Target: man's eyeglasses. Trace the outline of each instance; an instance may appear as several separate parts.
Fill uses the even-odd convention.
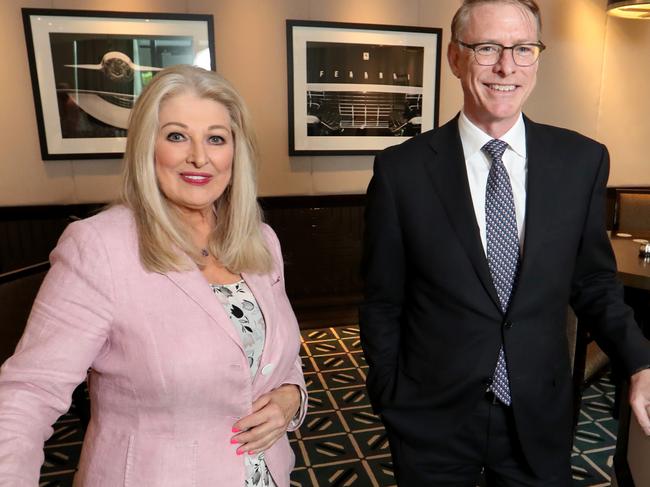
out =
[[[546,47],[541,41],[534,43],[526,43],[516,44],[512,46],[506,46],[496,43],[482,43],[470,44],[457,40],[457,43],[466,48],[470,49],[474,52],[475,60],[479,65],[490,66],[497,64],[501,58],[504,50],[510,49],[514,63],[519,66],[524,67],[530,66],[536,63],[540,54]]]

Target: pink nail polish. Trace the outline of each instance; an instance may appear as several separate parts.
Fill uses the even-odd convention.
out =
[[[235,444],[239,443],[237,439],[235,438],[231,438],[230,442],[231,444]]]
[[[232,431],[233,433],[237,433],[241,431],[242,430],[237,429],[239,428],[233,427],[232,426]]]
[[[236,454],[239,456],[243,455],[244,451],[240,449],[237,449]]]
[[[254,455],[252,454],[256,453],[252,450],[248,451],[249,456],[250,455]]]

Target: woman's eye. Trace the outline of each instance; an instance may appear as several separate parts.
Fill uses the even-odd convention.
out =
[[[167,134],[167,140],[174,142],[179,142],[185,140],[184,136],[182,134],[174,132]]]
[[[224,138],[218,135],[211,135],[208,140],[212,144],[222,144],[225,142]]]

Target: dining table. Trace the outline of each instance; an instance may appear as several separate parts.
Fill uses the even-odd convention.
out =
[[[640,256],[640,248],[642,244],[649,241],[643,238],[621,237],[614,233],[610,239],[616,260],[618,272],[618,276],[624,286],[635,289],[650,291],[650,256],[646,257]]]
[[[634,235],[613,233],[610,237],[611,244],[616,258],[618,277],[625,287],[625,295],[626,303],[631,306],[634,311],[636,320],[647,338],[650,338],[650,255],[646,256],[641,254],[641,247],[650,240],[650,232]],[[627,384],[623,384],[619,392],[621,398],[619,406],[619,424],[614,462],[614,470],[618,487],[646,487],[650,478],[650,470],[647,460],[650,456],[650,438],[643,436],[636,421],[632,416],[631,408],[627,400],[628,392]]]

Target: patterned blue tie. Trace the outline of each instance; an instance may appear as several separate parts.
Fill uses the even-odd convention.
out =
[[[482,149],[489,155],[492,160],[486,188],[486,226],[487,258],[490,271],[499,299],[503,314],[507,311],[511,295],[516,283],[519,263],[519,243],[513,195],[510,180],[502,159],[508,144],[500,140],[494,139],[484,145]],[[505,354],[503,346],[499,350],[498,358],[490,388],[496,397],[503,403],[507,405],[511,405],[511,399]]]

